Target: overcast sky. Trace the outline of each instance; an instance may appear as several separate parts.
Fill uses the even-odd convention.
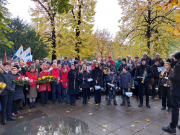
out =
[[[96,12],[95,19],[94,25],[95,23],[94,30],[98,29],[96,28],[103,29],[108,29],[115,37],[115,35],[118,30],[118,20],[120,19],[121,15],[121,10],[119,5],[118,4],[118,0],[97,0],[96,9],[95,8]],[[31,22],[30,17],[28,11],[29,7],[34,7],[34,2],[33,2],[30,0],[8,0],[9,4],[7,7],[12,14],[12,17],[16,17],[18,16],[24,20],[25,22],[25,20],[30,23]]]

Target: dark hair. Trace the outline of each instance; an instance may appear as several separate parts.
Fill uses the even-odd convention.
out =
[[[93,71],[95,68],[97,63],[98,63],[98,67],[100,71],[102,69],[100,64],[97,62],[96,61],[94,68],[93,66]]]
[[[9,62],[5,62],[3,65],[3,66],[10,65],[12,64]]]

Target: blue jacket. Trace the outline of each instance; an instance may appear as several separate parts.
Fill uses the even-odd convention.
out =
[[[67,63],[70,68],[71,66],[71,64],[68,60],[66,63]],[[65,62],[64,61],[62,64],[62,68],[64,66]]]
[[[117,75],[115,74],[111,74],[107,75],[106,79],[107,83],[111,83],[114,77],[114,83],[112,84],[117,85],[115,84],[119,83],[119,80]]]
[[[61,70],[57,68],[59,70],[59,74],[61,80],[62,78],[62,74]],[[57,84],[56,80],[55,82],[52,82],[52,85],[56,85],[61,84],[61,82]],[[52,74],[52,69],[50,72],[51,76]]]
[[[123,89],[127,89],[130,83],[130,87],[132,87],[132,83],[131,74],[127,72],[128,73],[124,73],[124,72],[120,74],[120,88]]]

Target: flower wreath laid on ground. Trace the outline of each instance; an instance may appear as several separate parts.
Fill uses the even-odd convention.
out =
[[[20,76],[21,77],[16,77],[15,80],[13,80],[17,85],[21,86],[26,85],[30,85],[32,83],[32,79],[31,81],[28,77]]]
[[[52,76],[44,76],[40,78],[37,78],[39,79],[35,82],[38,83],[44,83],[49,82],[56,81],[56,78]]]

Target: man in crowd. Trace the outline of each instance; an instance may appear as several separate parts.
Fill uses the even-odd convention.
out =
[[[132,60],[132,56],[128,55],[127,58],[128,56],[127,64],[130,68],[132,71],[135,67],[135,63],[133,59]]]
[[[117,66],[115,66],[115,62],[113,61],[111,56],[108,56],[108,60],[109,58],[108,62],[109,60],[114,68]]]
[[[139,57],[137,56],[135,56],[135,63],[136,65],[138,61],[139,63]]]
[[[85,60],[84,59],[83,64],[87,65],[87,60]]]
[[[17,119],[10,114],[12,114],[11,112],[13,100],[13,94],[15,90],[15,85],[16,85],[14,81],[13,83],[14,78],[12,74],[11,74],[9,70],[10,70],[11,63],[10,62],[6,62],[3,64],[4,68],[0,74],[0,82],[2,82],[6,84],[6,88],[1,92],[0,93],[0,99],[2,107],[1,115],[2,117],[2,124],[5,125],[7,124],[7,121],[8,120],[9,121],[13,121]],[[6,121],[6,115],[7,113],[7,119]]]
[[[138,84],[139,88],[139,92],[140,102],[139,107],[142,107],[143,105],[143,98],[144,92],[143,88],[145,87],[146,97],[146,105],[149,109],[151,106],[149,104],[149,88],[150,78],[152,77],[153,73],[153,72],[150,66],[146,64],[146,60],[147,59],[143,58],[141,60],[141,65],[137,67],[137,69],[135,75],[136,79],[137,79],[135,83]],[[145,77],[144,75],[145,72]]]
[[[167,132],[172,134],[176,134],[176,128],[177,126],[180,130],[180,125],[178,125],[179,117],[180,100],[180,52],[179,52],[174,55],[174,60],[176,63],[176,64],[172,73],[168,77],[170,80],[170,84],[171,100],[171,106],[172,110],[171,117],[171,122],[169,126],[168,127],[164,127],[161,129]]]
[[[69,67],[71,67],[71,63],[69,62],[67,57],[64,57],[64,63],[63,61],[62,66],[63,68],[65,61],[67,63]]]
[[[147,56],[147,55],[146,51],[144,54],[143,52],[143,57],[146,61],[146,64],[150,66],[151,66],[151,58]]]
[[[117,61],[115,62],[116,66],[116,70],[118,70],[119,67],[122,62],[122,58],[123,57],[119,56]]]
[[[159,66],[160,68],[158,59],[156,59],[155,58],[154,63],[152,66],[153,73],[154,83],[152,87],[152,98],[150,99],[154,99],[156,95],[156,87],[158,83],[159,79],[159,76],[160,72],[158,72],[158,68]],[[163,98],[161,96],[161,92],[160,88],[158,88],[158,92],[159,98]]]
[[[174,55],[170,55],[172,56],[168,59],[167,58],[167,62],[169,62],[171,66],[172,69],[175,65],[176,63],[174,60]]]
[[[36,67],[39,67],[40,65],[38,58],[35,63]]]
[[[76,73],[77,71],[78,76],[81,70],[81,66],[80,66],[78,61],[76,59],[74,62],[75,68]],[[79,96],[79,94],[77,94],[76,97],[76,99],[80,99]],[[78,86],[80,83],[80,81],[78,81]]]
[[[158,52],[155,56],[155,59],[152,60],[152,66],[155,62],[156,61],[158,60],[160,66],[163,67],[164,65],[164,61],[163,61],[161,57],[160,59],[160,54]]]

